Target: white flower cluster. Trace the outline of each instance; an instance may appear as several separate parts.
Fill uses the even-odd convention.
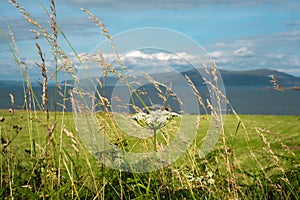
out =
[[[188,173],[186,176],[189,180],[189,181],[197,183],[200,183],[201,185],[205,185],[207,186],[215,184],[215,179],[213,177],[214,174],[210,171],[209,170],[205,176],[195,177],[194,177],[192,173]]]
[[[143,127],[153,130],[157,130],[162,128],[168,124],[174,117],[180,117],[180,115],[174,112],[171,112],[166,110],[159,109],[154,111],[150,110],[148,114],[144,113],[145,112],[140,112],[136,114],[132,117],[137,123]]]

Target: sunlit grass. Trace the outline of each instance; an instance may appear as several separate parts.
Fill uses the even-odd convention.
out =
[[[21,199],[299,199],[299,187],[300,121],[298,116],[274,116],[252,115],[227,115],[224,124],[219,121],[220,117],[207,100],[206,105],[191,80],[186,76],[200,104],[205,111],[212,111],[201,115],[183,115],[157,130],[157,134],[154,139],[150,132],[141,127],[128,115],[123,116],[119,113],[110,113],[108,100],[97,91],[103,110],[97,113],[89,112],[83,112],[83,117],[79,120],[91,120],[86,117],[95,116],[96,125],[88,128],[96,133],[103,133],[111,143],[126,151],[133,152],[145,152],[160,151],[167,146],[181,132],[190,134],[195,130],[197,134],[190,146],[179,159],[163,168],[143,173],[125,172],[110,168],[97,160],[96,153],[93,148],[89,148],[88,144],[101,140],[101,135],[97,134],[93,136],[94,141],[89,140],[90,131],[83,133],[77,130],[80,123],[74,119],[74,113],[66,112],[65,105],[73,101],[72,94],[66,84],[59,84],[57,74],[63,72],[66,77],[72,77],[74,82],[78,81],[72,61],[60,47],[57,40],[59,34],[69,45],[81,66],[85,67],[80,57],[70,43],[62,30],[56,22],[56,3],[52,0],[49,10],[38,0],[49,19],[51,31],[43,27],[15,1],[10,1],[29,23],[35,25],[35,33],[47,41],[51,49],[53,58],[57,62],[55,72],[47,73],[42,50],[37,46],[41,61],[38,65],[41,71],[43,80],[41,84],[42,96],[36,95],[31,86],[32,81],[26,72],[27,66],[19,58],[16,44],[10,32],[12,45],[6,37],[5,39],[24,78],[24,111],[16,110],[13,97],[11,94],[11,110],[0,110],[0,119],[1,152],[0,161],[1,167],[0,198]],[[201,155],[201,148],[206,138],[208,128],[213,121],[220,131],[220,135],[211,135],[220,138],[217,142],[205,156]],[[117,50],[108,31],[101,22],[89,11],[82,9],[99,28],[101,32],[109,41],[118,59]],[[216,98],[230,104],[215,84],[217,80],[215,63],[212,61],[212,68],[206,73],[213,74],[213,81],[205,81],[216,92]],[[122,73],[106,63],[100,51],[99,63],[105,72],[109,71],[120,78]],[[48,97],[48,83],[50,79],[54,80],[56,88],[55,97]],[[48,98],[54,98],[55,108],[53,112],[47,109]],[[159,88],[158,83],[151,79],[154,86]],[[149,135],[144,138],[135,137],[142,134]],[[91,77],[89,77],[94,86],[101,83],[93,82]],[[62,112],[57,112],[57,106],[61,107]],[[125,79],[126,85],[130,89],[130,85]],[[118,64],[122,65],[122,61],[118,60]],[[81,105],[84,111],[86,105]],[[6,36],[1,29],[2,36]],[[166,86],[166,90],[172,90]],[[62,65],[58,66],[59,61]]]
[[[59,154],[61,154],[63,163],[59,168],[61,181],[67,184],[65,189],[73,187],[77,188],[79,196],[83,197],[87,186],[90,193],[96,185],[104,187],[102,183],[114,179],[107,177],[115,173],[118,177],[118,172],[103,168],[93,155],[88,153],[80,143],[80,135],[76,134],[73,113],[57,113],[57,122],[55,134],[49,146],[44,112],[37,112],[30,115],[25,111],[17,111],[13,114],[3,109],[0,113],[6,120],[1,123],[2,153],[1,159],[2,167],[2,189],[7,188],[3,186],[8,180],[5,164],[8,155],[13,156],[11,169],[14,173],[14,186],[28,190],[41,194],[51,188],[40,190],[37,175],[42,179],[50,178],[57,184],[58,179],[57,175]],[[203,120],[194,143],[186,153],[169,167],[159,170],[156,178],[151,175],[148,180],[160,178],[170,181],[167,177],[171,175],[183,179],[178,182],[174,180],[174,190],[184,188],[188,185],[192,186],[197,177],[204,176],[208,171],[212,171],[215,187],[225,181],[222,177],[226,174],[226,165],[223,159],[224,154],[229,154],[236,169],[231,170],[235,172],[237,184],[254,184],[256,178],[263,182],[280,172],[273,159],[266,150],[266,145],[255,131],[256,127],[273,128],[272,133],[264,135],[270,141],[272,149],[278,157],[280,166],[287,174],[291,169],[295,170],[299,164],[299,145],[299,138],[297,134],[300,130],[298,116],[262,116],[242,115],[241,118],[249,129],[247,131],[237,128],[238,122],[234,115],[227,115],[225,126],[225,135],[230,152],[225,152],[222,143],[218,142],[209,155],[201,160],[197,155],[196,146],[201,146],[201,142],[209,124],[209,120]],[[127,137],[124,133],[123,138],[128,141],[126,150],[133,151],[145,151],[144,145],[145,141],[135,139],[131,136]],[[65,134],[59,135],[62,126],[73,133],[76,141],[75,148],[72,139]],[[141,183],[144,175],[134,175],[135,182]],[[282,121],[288,121],[283,131],[280,127]],[[59,151],[60,139],[64,151]],[[5,147],[9,139],[13,139],[9,146]],[[257,160],[253,160],[253,155],[249,155],[251,150]],[[29,139],[28,131],[30,131],[33,138]],[[54,118],[50,116],[49,123],[53,122]],[[109,182],[113,188],[117,183]],[[203,185],[199,188],[211,187],[208,185]],[[216,192],[226,192],[219,188]],[[221,193],[213,195],[221,196],[226,195]],[[158,137],[159,141],[163,141],[163,137]],[[90,164],[91,168],[87,166],[87,159]],[[150,138],[148,144],[153,145]],[[163,181],[161,186],[168,184]],[[90,174],[91,169],[95,177]],[[129,178],[122,181],[128,182]],[[66,195],[66,191],[60,191]],[[47,148],[47,155],[44,154]],[[31,128],[27,126],[31,123]],[[72,182],[69,181],[72,176]],[[85,185],[77,185],[81,183]]]

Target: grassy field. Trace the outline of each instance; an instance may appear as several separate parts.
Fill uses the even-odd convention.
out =
[[[199,158],[196,153],[200,146],[203,133],[207,129],[210,116],[203,116],[197,137],[186,154],[171,165],[153,172],[145,173],[128,173],[108,168],[96,160],[94,156],[90,154],[82,144],[76,132],[72,113],[50,113],[50,118],[47,122],[44,112],[36,112],[16,111],[12,113],[3,109],[0,113],[1,121],[0,125],[1,143],[1,182],[0,194],[1,198],[30,199],[43,198],[62,199],[91,199],[95,198],[104,199],[144,199],[200,199],[223,198],[262,199],[299,199],[299,175],[300,129],[298,116],[274,116],[242,115],[239,120],[235,115],[227,115],[224,127],[225,135],[220,137],[218,143],[205,158]],[[129,147],[137,142],[124,136],[123,139],[127,141]],[[241,127],[243,122],[245,128]]]
[[[79,82],[78,68],[86,69],[82,59],[91,57],[103,71],[103,81],[109,73],[127,83],[128,88],[133,88],[121,74],[126,69],[108,31],[100,20],[87,10],[81,9],[99,29],[101,33],[108,41],[117,59],[117,65],[121,65],[121,72],[105,61],[103,54],[80,56],[76,51],[56,21],[57,15],[55,1],[51,0],[49,8],[39,1],[41,8],[49,19],[49,27],[44,27],[41,22],[33,17],[16,0],[11,0],[12,5],[16,8],[28,23],[34,26],[33,34],[47,43],[50,53],[46,58],[52,57],[56,64],[54,71],[48,71],[45,60],[45,54],[36,42],[36,48],[41,61],[33,65],[39,67],[41,73],[40,94],[35,94],[28,71],[32,66],[21,59],[13,33],[9,30],[10,41],[5,35],[4,31],[0,29],[1,34],[10,50],[22,74],[24,83],[22,90],[15,99],[10,93],[11,110],[0,110],[0,135],[1,139],[0,152],[0,199],[300,199],[300,157],[300,116],[289,116],[227,115],[223,129],[218,110],[223,110],[222,103],[230,104],[220,88],[220,79],[213,61],[210,68],[205,70],[209,79],[203,79],[212,92],[211,98],[217,102],[211,102],[207,97],[203,100],[199,92],[188,76],[185,77],[192,89],[198,102],[209,115],[200,116],[198,123],[192,124],[195,128],[187,125],[199,116],[186,115],[158,128],[152,128],[154,136],[147,139],[138,139],[125,133],[138,133],[143,129],[137,126],[133,129],[127,123],[117,124],[109,111],[110,101],[98,91],[93,93],[68,85],[68,81],[58,79],[59,75],[73,79],[71,82]],[[158,152],[176,136],[181,119],[186,119],[185,134],[194,129],[197,134],[189,147],[180,158],[162,168],[142,173],[134,172],[125,172],[108,167],[96,159],[95,155],[102,154],[89,146],[101,147],[98,133],[104,133],[115,146],[130,152]],[[73,103],[77,100],[72,95],[79,95],[81,100],[91,98],[95,101],[95,94],[98,94],[100,109],[106,111],[98,114],[94,119],[100,123],[95,126],[81,126],[82,122],[91,118],[81,118],[75,124],[73,114],[68,112],[49,112],[48,110],[64,110],[67,104]],[[205,156],[200,156],[202,146],[205,142],[206,132],[211,122],[221,134],[217,142]],[[158,95],[162,100],[161,105],[166,105],[166,100],[171,94],[172,86],[165,86],[167,93],[158,88],[164,85],[149,77],[149,82],[155,86]],[[64,51],[59,45],[58,38],[69,45],[72,53]],[[72,104],[85,114],[89,103]],[[15,111],[21,98],[27,111]],[[76,134],[80,128],[94,131],[90,141],[88,137],[91,132]],[[50,95],[48,85],[51,80],[54,84],[54,95]],[[156,164],[156,160],[143,160],[144,166]],[[152,105],[148,105],[140,98],[143,105],[140,109],[149,109]],[[100,79],[92,85],[103,85]],[[55,108],[48,108],[51,102]],[[124,127],[129,128],[129,132],[124,131]],[[76,59],[68,57],[75,54]],[[274,78],[273,85],[278,84]],[[136,108],[136,113],[142,113]],[[79,67],[73,63],[80,63]],[[133,103],[129,106],[137,106]]]

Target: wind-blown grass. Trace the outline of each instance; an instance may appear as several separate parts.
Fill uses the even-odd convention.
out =
[[[40,68],[44,79],[41,85],[42,97],[36,96],[31,86],[31,80],[28,75],[26,64],[19,59],[19,52],[11,32],[11,40],[12,44],[5,38],[20,69],[24,78],[24,111],[15,110],[13,94],[10,96],[12,105],[10,110],[0,110],[0,132],[1,142],[0,149],[1,153],[0,160],[1,168],[0,197],[14,199],[299,199],[300,161],[299,163],[300,143],[299,135],[300,129],[298,116],[239,116],[235,111],[233,115],[227,115],[223,130],[219,140],[213,150],[204,157],[199,155],[199,150],[204,140],[206,130],[213,119],[221,124],[218,115],[213,109],[209,101],[205,103],[191,80],[186,77],[205,111],[211,110],[211,113],[198,116],[186,114],[185,118],[198,119],[197,130],[197,136],[185,154],[175,162],[153,172],[141,173],[122,172],[108,167],[98,161],[95,156],[88,151],[77,134],[76,125],[73,119],[73,113],[65,111],[66,102],[75,100],[68,93],[67,84],[62,85],[58,84],[57,73],[66,73],[66,77],[73,77],[74,81],[79,81],[75,74],[76,69],[71,60],[59,45],[58,34],[62,35],[74,52],[79,62],[84,67],[80,57],[65,36],[62,30],[56,22],[55,2],[52,0],[49,12],[40,0],[41,8],[45,10],[50,22],[51,34],[43,27],[20,5],[15,1],[11,0],[12,4],[17,8],[28,22],[36,26],[34,33],[43,38],[49,43],[57,66],[54,72],[47,72],[41,50],[37,43],[38,53],[41,58]],[[109,110],[109,101],[98,92],[99,98],[104,112],[98,113],[99,122],[111,142],[120,147],[133,152],[155,150],[168,143],[174,137],[173,132],[162,129],[158,131],[154,142],[150,139],[138,140],[123,133]],[[52,79],[56,84],[57,92],[62,98],[61,102],[54,96],[55,104],[62,106],[62,111],[58,112],[55,107],[53,113],[47,109],[48,97],[47,82]],[[82,9],[100,29],[102,34],[110,41],[114,52],[118,55],[117,49],[114,45],[111,37],[101,21],[88,11]],[[224,94],[218,91],[215,63],[211,69],[205,69],[214,76],[213,82],[205,82],[218,92],[216,97],[230,105]],[[100,63],[106,73],[114,73],[118,78],[122,78],[122,71],[118,72],[113,66],[106,64],[100,53]],[[175,120],[166,125],[175,130],[179,122]],[[118,62],[122,65],[120,57]],[[58,60],[62,63],[59,67]],[[126,83],[130,89],[130,84]]]
[[[239,129],[235,134],[238,122],[233,114],[228,116],[225,126],[225,136],[228,145],[225,152],[222,142],[218,143],[213,151],[203,159],[199,158],[196,153],[197,146],[200,146],[203,132],[209,123],[204,121],[199,131],[199,135],[194,144],[185,155],[173,164],[154,173],[134,174],[122,172],[101,166],[93,155],[89,154],[76,135],[72,113],[57,113],[57,124],[54,125],[54,116],[50,113],[49,124],[52,124],[48,130],[43,112],[37,112],[32,119],[26,111],[17,111],[13,114],[8,111],[1,111],[1,116],[6,120],[1,125],[1,194],[3,198],[10,193],[15,198],[39,198],[46,197],[59,198],[66,197],[71,198],[75,197],[82,198],[106,197],[131,198],[137,197],[170,199],[179,198],[192,198],[193,196],[197,199],[206,197],[225,198],[229,196],[227,189],[229,182],[234,180],[227,180],[227,171],[223,156],[227,154],[229,156],[239,197],[248,198],[262,198],[266,199],[291,197],[297,200],[299,191],[298,185],[299,177],[299,139],[296,134],[300,131],[298,116],[241,116],[250,134],[246,137],[245,132]],[[257,133],[253,123],[265,128],[263,132]],[[280,125],[282,121],[289,121],[283,130]],[[134,145],[136,141],[128,139],[128,146]],[[265,132],[270,128],[274,128],[272,132]],[[30,130],[32,138],[27,137]],[[32,123],[28,128],[28,121]],[[59,156],[61,160],[62,164],[59,163]],[[262,194],[261,190],[265,190]]]

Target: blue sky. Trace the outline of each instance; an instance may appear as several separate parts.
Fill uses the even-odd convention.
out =
[[[174,0],[154,0],[150,1],[140,0],[92,0],[88,1],[80,0],[56,0],[56,6],[59,25],[78,53],[88,53],[104,39],[97,28],[80,9],[82,7],[88,9],[103,22],[112,35],[131,29],[146,27],[160,27],[178,31],[192,38],[205,48],[212,58],[216,61],[218,68],[233,70],[247,70],[261,68],[273,69],[300,76],[300,0],[256,0],[248,1],[230,0],[226,1],[220,0],[188,0],[184,1]],[[34,64],[39,61],[35,45],[35,41],[40,44],[45,54],[47,67],[50,74],[54,69],[53,60],[46,43],[42,39],[34,40],[35,35],[28,30],[35,28],[23,19],[20,14],[9,2],[2,0],[0,4],[1,11],[0,16],[0,28],[9,39],[8,26],[13,32],[18,46],[20,59],[27,63],[32,78],[40,77],[38,67]],[[15,64],[13,57],[1,36],[0,39],[0,79],[20,79],[19,67]],[[34,0],[20,0],[19,3],[37,20],[47,27],[47,18],[38,1]],[[71,50],[66,44],[64,40],[60,35],[59,43],[66,53],[72,55]],[[49,1],[41,0],[48,8]]]

